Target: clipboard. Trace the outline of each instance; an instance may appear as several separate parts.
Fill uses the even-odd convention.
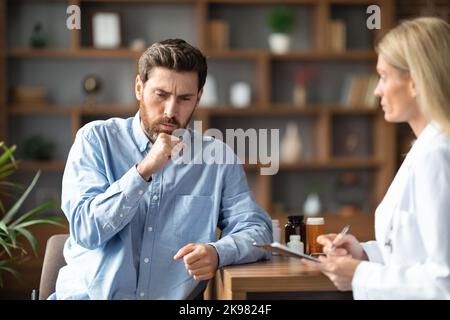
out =
[[[268,243],[258,243],[254,242],[253,245],[260,248],[264,248],[264,249],[279,253],[283,255],[297,258],[302,259],[306,259],[315,262],[320,263],[320,260],[310,255],[300,253],[291,249],[285,245],[282,244],[278,242]]]

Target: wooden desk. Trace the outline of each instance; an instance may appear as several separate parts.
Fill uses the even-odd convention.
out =
[[[352,292],[339,292],[328,278],[318,271],[302,265],[298,259],[278,256],[273,256],[271,261],[263,261],[249,264],[228,266],[218,271],[215,280],[215,299],[228,300],[263,299],[352,299]]]

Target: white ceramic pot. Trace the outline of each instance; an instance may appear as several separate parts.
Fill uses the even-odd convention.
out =
[[[268,39],[271,51],[275,53],[280,54],[286,53],[289,51],[291,43],[291,38],[289,35],[282,33],[274,33],[269,35],[269,39]]]
[[[199,103],[199,106],[204,107],[213,107],[218,104],[218,93],[217,84],[215,79],[212,75],[208,75],[206,79],[205,84],[203,88],[203,93]]]
[[[251,89],[249,84],[245,82],[240,81],[232,84],[230,90],[230,101],[232,106],[238,108],[244,108],[249,106],[251,102]]]

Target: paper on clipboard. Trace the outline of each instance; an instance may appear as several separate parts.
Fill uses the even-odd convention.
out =
[[[257,247],[262,248],[285,255],[298,258],[301,259],[305,259],[316,262],[320,263],[320,260],[312,256],[295,251],[284,245],[279,243],[280,242],[266,243],[258,243],[254,242],[253,245]]]

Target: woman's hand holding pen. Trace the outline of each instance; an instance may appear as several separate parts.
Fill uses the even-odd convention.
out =
[[[327,276],[330,280],[339,290],[343,291],[347,291],[352,290],[352,282],[355,271],[358,266],[362,261],[353,258],[349,255],[340,256],[332,255],[334,256],[329,255],[327,256],[319,256],[320,263],[310,261],[305,259],[301,259],[301,262],[305,265],[311,267],[320,271]]]
[[[323,246],[323,252],[331,256],[343,256],[350,255],[354,258],[360,260],[369,260],[363,248],[359,242],[354,236],[349,234],[345,235],[341,234],[333,234],[321,235],[317,238],[317,242]],[[334,246],[335,250],[332,250]]]
[[[352,290],[352,280],[357,267],[364,260],[369,260],[362,246],[354,236],[342,232],[338,234],[332,234],[322,235],[317,238],[318,243],[323,244],[323,250],[328,256],[319,256],[320,263],[312,262],[302,258],[301,262],[308,266],[319,270],[327,276],[339,290],[343,291]]]

